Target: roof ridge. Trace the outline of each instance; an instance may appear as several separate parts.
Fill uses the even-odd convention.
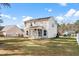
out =
[[[44,19],[48,19],[54,16],[48,16],[50,17],[45,17],[37,18],[29,20],[26,20],[28,21],[39,20]],[[27,21],[25,21],[25,22],[26,22]]]

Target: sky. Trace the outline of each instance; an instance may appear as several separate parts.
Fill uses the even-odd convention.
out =
[[[11,8],[4,8],[4,7],[1,9],[0,10],[1,15],[4,22],[0,25],[16,25],[20,27],[24,27],[24,21],[27,20],[35,18],[39,18],[53,16],[55,19],[59,24],[66,23],[73,23],[77,20],[79,19],[79,7],[78,9],[79,4],[77,3],[9,3],[11,4]]]

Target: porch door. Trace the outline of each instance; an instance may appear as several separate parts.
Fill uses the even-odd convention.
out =
[[[33,29],[31,32],[31,37],[33,38],[37,38],[38,34],[37,29]]]
[[[42,29],[34,29],[33,31],[32,29],[31,36],[33,38],[42,38]]]

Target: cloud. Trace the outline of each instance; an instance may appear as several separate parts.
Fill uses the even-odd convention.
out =
[[[1,14],[1,17],[5,19],[9,19],[16,20],[18,18],[5,14]]]
[[[16,26],[20,28],[24,28],[24,24],[21,22],[22,23],[17,23]]]
[[[76,11],[75,9],[71,9],[63,16],[69,17],[73,16]]]
[[[48,12],[51,13],[52,11],[52,9],[48,9]]]
[[[68,9],[68,12],[62,16],[57,16],[56,18],[58,23],[60,24],[65,23],[65,24],[70,23],[74,23],[79,17],[78,18],[79,14],[79,11],[78,11],[74,9],[70,9],[69,11]]]
[[[61,20],[65,19],[61,16],[57,16],[56,18],[60,20]]]
[[[14,17],[11,19],[15,20],[18,18]]]
[[[57,16],[56,18],[58,23],[62,24],[61,23],[63,22],[64,18],[63,16]]]
[[[79,20],[79,10],[73,9],[69,9],[71,10],[68,10],[66,14],[64,14],[61,16],[57,16],[56,19],[59,24],[66,23],[64,24],[70,23],[74,23],[78,18]]]
[[[67,3],[60,3],[61,6],[67,6]]]
[[[6,18],[11,19],[11,16],[6,14],[1,14],[1,18],[2,17]]]
[[[79,16],[79,11],[78,11],[73,15],[75,16]]]
[[[48,11],[48,13],[51,13],[53,10],[50,8],[45,8],[46,11]]]
[[[27,16],[22,20],[25,21],[32,19],[32,17],[31,16]]]
[[[21,28],[21,27],[18,23],[16,26],[20,28]]]
[[[27,16],[22,16],[24,18]]]
[[[79,10],[71,9],[63,16],[70,17],[71,16],[76,17],[74,16],[78,17],[79,15]]]
[[[10,19],[12,17],[8,15],[5,15],[3,16]]]

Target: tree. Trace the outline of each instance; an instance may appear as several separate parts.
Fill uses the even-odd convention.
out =
[[[76,29],[76,33],[78,33],[79,31],[79,21],[78,19],[75,23],[76,28],[74,29]]]
[[[63,32],[67,29],[67,25],[63,23],[63,24],[58,25],[58,31],[60,35],[63,35]]]
[[[10,7],[10,4],[8,3],[0,3],[0,9],[3,7]],[[1,11],[0,13],[0,23],[3,23],[2,16],[1,15]]]
[[[3,21],[0,15],[0,23],[3,23]]]
[[[0,9],[3,7],[11,7],[9,3],[0,3]]]
[[[79,25],[79,21],[78,19],[75,23],[75,24]]]

